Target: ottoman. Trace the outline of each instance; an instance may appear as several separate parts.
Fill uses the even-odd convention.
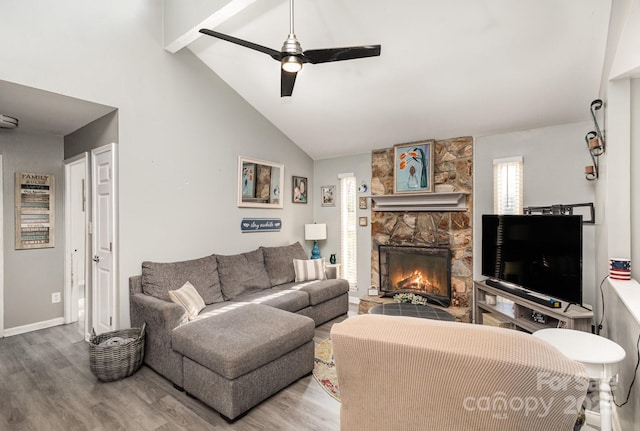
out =
[[[238,303],[236,307],[213,311],[212,315],[193,321],[174,330],[172,337],[172,348],[183,355],[184,390],[216,410],[228,421],[232,421],[259,403],[313,370],[314,362],[314,346],[313,339],[315,327],[313,319],[260,304]]]

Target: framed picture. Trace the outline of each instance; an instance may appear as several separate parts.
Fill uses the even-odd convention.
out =
[[[306,177],[292,176],[292,203],[307,203],[307,188],[308,182]]]
[[[366,227],[368,224],[368,219],[365,215],[365,217],[359,217],[359,226]]]
[[[15,250],[43,248],[51,248],[55,246],[55,175],[31,173],[15,172]]]
[[[242,184],[242,197],[246,197],[251,198],[255,197],[255,186],[256,184],[255,179],[256,169],[256,165],[252,163],[246,163],[242,165],[242,176],[241,180]]]
[[[359,197],[359,209],[367,209],[367,198],[365,197]]]
[[[433,157],[435,141],[431,140],[422,142],[394,145],[394,193],[425,193],[434,191],[433,180],[434,176]]]
[[[335,184],[328,186],[321,186],[321,206],[326,207],[335,206],[336,188]]]

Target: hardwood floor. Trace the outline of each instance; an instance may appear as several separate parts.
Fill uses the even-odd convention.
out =
[[[134,376],[116,382],[100,383],[89,369],[88,346],[75,324],[61,326],[0,339],[0,430],[66,430],[191,430],[289,430],[293,431],[308,430],[326,431],[339,429],[339,402],[329,397],[311,375],[299,380],[254,408],[244,417],[229,425],[213,409],[175,389],[171,383],[144,365]],[[317,344],[328,337],[331,326],[347,317],[342,316],[316,328],[314,340]],[[349,315],[357,315],[357,305],[351,304]]]

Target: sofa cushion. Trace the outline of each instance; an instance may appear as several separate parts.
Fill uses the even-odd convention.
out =
[[[295,274],[295,282],[300,282],[312,280],[321,280],[326,279],[324,264],[324,258],[319,259],[314,259],[306,260],[294,259],[293,263]]]
[[[260,304],[230,303],[225,307],[218,308],[210,317],[195,320],[179,327],[173,331],[172,338],[173,349],[212,371],[229,379],[234,379],[260,367],[303,345],[313,339],[315,327],[313,319]]]
[[[271,286],[274,286],[294,281],[295,275],[293,264],[293,259],[306,259],[307,257],[301,244],[298,242],[287,246],[271,247],[260,247],[263,251],[265,267],[270,278]]]
[[[221,255],[217,256],[220,281],[222,292],[226,300],[232,299],[242,294],[249,292],[270,288],[271,286],[269,276],[265,268],[262,249],[258,249],[253,251],[236,255],[225,256]]]
[[[243,302],[261,304],[292,312],[296,312],[309,306],[309,295],[305,292],[294,290],[274,289],[272,288],[240,295],[229,302]]]
[[[166,301],[170,301],[168,290],[176,290],[183,286],[187,281],[193,285],[203,299],[205,304],[209,304],[223,301],[220,283],[218,275],[218,264],[215,256],[209,256],[186,261],[167,263],[159,263],[146,261],[142,263],[142,288],[144,293]]]
[[[343,279],[325,279],[327,280],[314,281],[310,281],[296,284],[288,288],[293,290],[297,290],[305,292],[309,295],[309,301],[311,306],[319,304],[349,292],[349,285],[347,281]]]
[[[180,289],[174,290],[170,290],[168,293],[170,298],[173,302],[182,306],[187,311],[188,320],[193,320],[205,306],[205,304],[202,298],[190,282],[186,282]]]

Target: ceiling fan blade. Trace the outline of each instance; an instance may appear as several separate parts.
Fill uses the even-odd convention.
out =
[[[282,55],[279,51],[257,44],[237,38],[211,30],[207,29],[200,29],[199,31],[204,34],[227,41],[236,44],[261,52],[271,56],[274,60],[281,61]]]
[[[287,72],[281,69],[281,97],[287,97],[292,95],[293,90],[297,74],[297,72]]]
[[[314,64],[327,62],[349,60],[361,58],[379,56],[381,52],[381,45],[368,45],[366,46],[347,47],[311,50],[304,51],[303,56],[303,61]]]

